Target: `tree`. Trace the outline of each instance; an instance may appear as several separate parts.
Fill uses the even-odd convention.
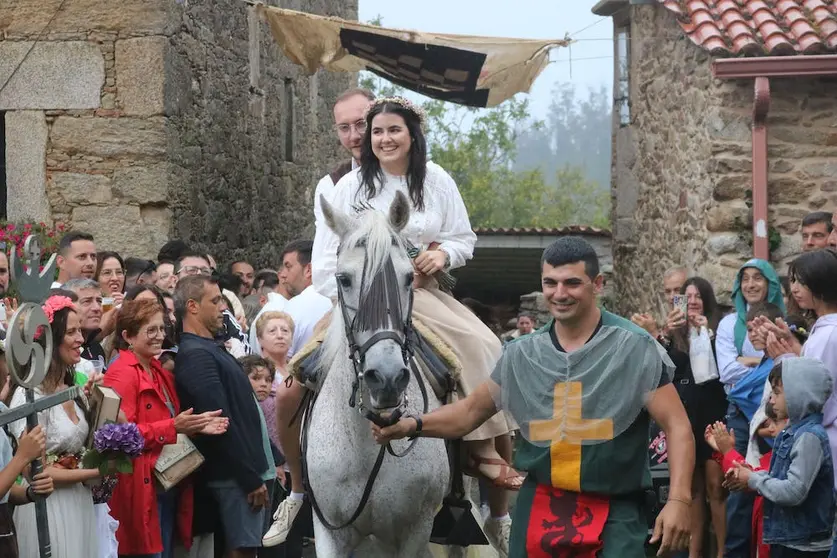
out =
[[[579,99],[574,84],[562,83],[555,86],[546,124],[538,129],[525,129],[521,131],[518,144],[520,154],[514,167],[519,170],[542,169],[547,176],[555,176],[558,171],[567,166],[580,168],[584,177],[603,191],[609,190],[611,153],[611,100],[606,88],[590,89],[586,98]]]
[[[518,145],[522,131],[545,136],[552,130],[546,129],[543,122],[531,120],[527,101],[513,98],[492,109],[475,109],[436,100],[427,100],[421,103],[428,116],[427,133],[429,156],[449,173],[457,183],[474,227],[559,227],[575,223],[607,227],[609,210],[609,194],[601,186],[587,179],[582,169],[567,163],[544,173],[543,164],[532,164],[526,169],[517,165]],[[362,75],[360,84],[380,96],[404,95],[404,90],[370,74]],[[540,162],[549,164],[553,157],[551,153]]]

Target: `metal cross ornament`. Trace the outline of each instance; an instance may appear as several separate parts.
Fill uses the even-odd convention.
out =
[[[44,381],[52,358],[53,348],[52,332],[49,321],[41,306],[48,296],[55,268],[55,254],[49,261],[43,271],[39,273],[41,250],[36,236],[29,236],[24,244],[25,265],[17,258],[16,249],[12,246],[10,257],[11,278],[20,294],[22,303],[8,323],[5,345],[7,367],[16,385],[25,390],[26,403],[11,410],[0,414],[0,426],[25,418],[27,422],[27,429],[34,429],[38,424],[38,413],[80,396],[83,392],[81,387],[71,387],[50,395],[35,400],[35,391]],[[35,506],[40,558],[52,558],[46,502],[44,498],[35,498]],[[40,458],[31,463],[31,476],[38,474],[44,469]]]
[[[57,255],[53,254],[40,272],[41,249],[39,239],[34,235],[30,235],[25,241],[23,250],[26,261],[22,263],[13,244],[10,254],[10,262],[11,278],[15,283],[20,294],[21,302],[30,302],[40,304],[47,298],[55,273]]]

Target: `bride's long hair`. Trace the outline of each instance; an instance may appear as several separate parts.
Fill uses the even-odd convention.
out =
[[[427,170],[427,142],[421,126],[421,120],[418,114],[410,108],[397,102],[386,101],[372,106],[366,117],[367,126],[361,147],[360,186],[365,189],[366,199],[374,198],[379,189],[378,185],[384,181],[384,174],[379,161],[372,149],[372,122],[375,116],[384,113],[397,114],[403,118],[411,138],[411,143],[406,177],[410,199],[415,209],[419,211],[424,211],[424,182]]]

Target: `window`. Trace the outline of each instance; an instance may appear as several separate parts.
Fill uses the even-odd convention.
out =
[[[7,217],[7,185],[6,162],[5,151],[6,153],[5,119],[5,112],[0,111],[0,219],[5,220]]]
[[[615,72],[616,81],[614,85],[614,104],[619,117],[620,126],[626,126],[631,124],[630,102],[630,24],[629,21],[626,25],[617,27],[615,34],[616,65]]]
[[[286,162],[294,162],[294,127],[295,95],[293,80],[285,78],[284,83],[284,139],[284,157]]]

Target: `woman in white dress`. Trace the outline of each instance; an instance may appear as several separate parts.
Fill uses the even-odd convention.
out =
[[[79,460],[89,429],[82,406],[77,401],[70,401],[38,413],[38,421],[46,433],[46,455],[45,471],[54,479],[55,491],[46,501],[53,558],[70,558],[95,557],[99,556],[97,523],[91,490],[82,483],[99,480],[99,470],[81,469]],[[51,325],[53,348],[50,365],[45,379],[36,391],[36,399],[74,385],[74,367],[80,360],[83,338],[79,317],[71,300],[63,296],[51,296],[43,306]],[[34,506],[21,506],[14,511],[14,519],[17,531],[20,558],[39,558],[39,549]],[[18,387],[13,396],[10,407],[14,408],[25,403],[25,391]],[[25,430],[25,419],[10,424],[10,433],[19,438]]]
[[[423,130],[424,113],[402,97],[375,100],[366,116],[367,131],[363,140],[360,167],[342,178],[327,198],[334,208],[348,215],[370,208],[386,213],[397,192],[403,192],[411,202],[410,218],[401,235],[422,251],[414,261],[416,273],[413,315],[451,347],[463,365],[458,394],[464,397],[488,379],[502,351],[500,340],[466,307],[440,289],[433,275],[439,271],[463,266],[472,256],[476,241],[463,200],[453,179],[437,164],[427,161],[427,148]],[[486,523],[486,533],[496,546],[505,547],[508,536],[508,490],[517,490],[524,479],[507,464],[511,456],[501,457],[495,446],[495,439],[507,438],[514,427],[501,411],[464,438],[468,450],[470,467],[492,483],[489,498],[492,516]],[[339,239],[324,222],[317,222],[312,260],[313,284],[320,293],[333,299],[338,295],[335,277]]]

